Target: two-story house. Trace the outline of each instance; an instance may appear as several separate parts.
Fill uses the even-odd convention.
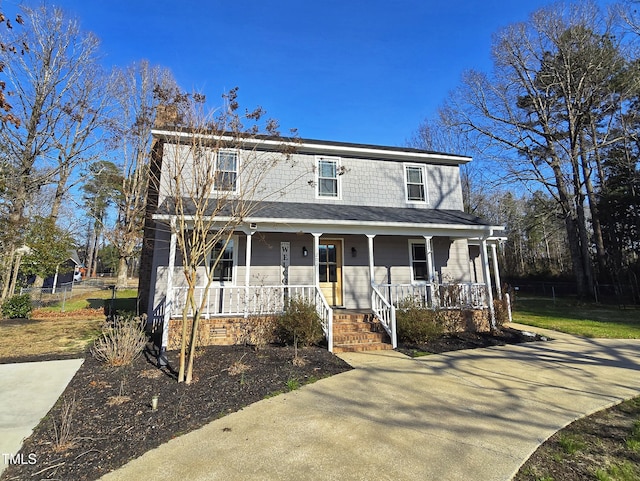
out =
[[[226,340],[234,319],[243,319],[257,312],[276,312],[284,307],[284,298],[296,295],[308,298],[318,306],[330,350],[356,349],[334,335],[334,321],[356,315],[383,326],[389,346],[396,346],[395,310],[399,302],[411,296],[431,307],[444,303],[443,291],[455,286],[455,300],[449,294],[444,307],[474,309],[484,314],[486,323],[493,315],[489,251],[493,251],[493,285],[500,285],[495,252],[495,236],[501,229],[464,212],[459,167],[472,159],[468,157],[406,148],[299,139],[287,142],[293,152],[284,163],[273,162],[273,168],[262,173],[259,206],[236,226],[233,237],[222,254],[211,290],[195,292],[208,298],[203,317],[210,320],[206,337]],[[176,217],[170,192],[163,191],[164,166],[175,161],[175,147],[192,134],[178,129],[157,127],[154,131],[153,168],[161,181],[151,183],[140,283],[141,300],[147,303],[149,318],[164,327],[166,347],[170,321],[181,316],[185,287],[170,222]],[[243,182],[240,165],[257,152],[277,157],[284,140],[265,136],[250,136],[234,147],[214,151],[215,165],[227,191],[235,192]],[[370,339],[360,339],[371,347],[381,347]]]

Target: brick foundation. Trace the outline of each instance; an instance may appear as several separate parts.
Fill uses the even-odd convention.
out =
[[[201,319],[198,331],[198,346],[247,344],[252,345],[269,343],[275,341],[275,317],[253,317],[248,318],[238,317]],[[489,312],[486,308],[475,310],[452,310],[447,312],[447,329],[451,332],[486,332],[490,331]],[[171,319],[169,326],[169,333],[168,350],[180,349],[182,323],[180,319]],[[189,324],[186,336],[190,336],[191,330]]]
[[[201,319],[198,328],[198,346],[250,344],[251,345],[274,342],[275,318],[271,317],[251,317],[246,318],[240,317]],[[171,319],[169,325],[169,331],[168,350],[180,349],[182,329],[182,319]],[[187,336],[191,335],[191,324],[188,325]]]

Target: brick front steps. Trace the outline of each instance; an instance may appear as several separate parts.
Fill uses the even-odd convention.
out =
[[[334,311],[333,326],[333,352],[355,352],[377,350],[388,350],[392,349],[389,337],[383,327],[374,319],[372,314],[358,313],[341,313],[338,311]]]

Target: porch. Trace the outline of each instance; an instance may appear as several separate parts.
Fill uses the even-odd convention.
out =
[[[288,298],[299,297],[315,304],[331,351],[334,345],[334,312],[350,309],[372,315],[389,337],[392,347],[398,346],[394,312],[408,298],[428,308],[486,309],[493,319],[492,277],[500,285],[493,228],[456,214],[450,218],[448,213],[410,209],[414,220],[437,218],[442,224],[425,224],[413,222],[367,221],[284,218],[259,218],[237,227],[210,288],[195,287],[195,304],[203,306],[201,313],[205,319],[267,315],[282,312]],[[181,258],[176,253],[175,216],[155,217],[166,222],[165,241],[169,248],[164,263],[157,263],[155,285],[160,286],[150,308],[153,318],[164,323],[162,346],[166,346],[166,327],[171,319],[182,316],[187,291],[180,273]],[[381,214],[376,211],[375,215],[390,216],[401,210],[388,209]],[[493,277],[490,268],[489,248],[493,256]],[[206,279],[201,275],[200,286]],[[337,209],[331,216],[339,216]],[[268,208],[260,212],[266,215]]]
[[[361,350],[393,349],[397,347],[396,310],[408,301],[429,309],[441,308],[455,310],[487,310],[487,286],[482,283],[463,283],[435,284],[379,284],[371,286],[371,310],[350,310],[330,306],[321,289],[312,285],[234,286],[217,285],[209,288],[197,287],[193,293],[196,306],[203,306],[201,317],[206,320],[259,317],[277,315],[284,311],[288,299],[297,298],[315,305],[331,352]],[[171,296],[172,300],[167,313],[171,320],[182,317],[186,303],[187,287],[173,287]],[[190,308],[186,313],[190,318],[194,313]],[[225,333],[219,333],[223,338]]]

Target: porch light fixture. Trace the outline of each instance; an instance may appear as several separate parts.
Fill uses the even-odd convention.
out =
[[[351,250],[351,254],[353,258],[357,257],[357,251],[355,247],[352,247]]]
[[[308,255],[308,251],[306,247],[303,247],[302,250],[302,255],[303,257],[307,257]]]

